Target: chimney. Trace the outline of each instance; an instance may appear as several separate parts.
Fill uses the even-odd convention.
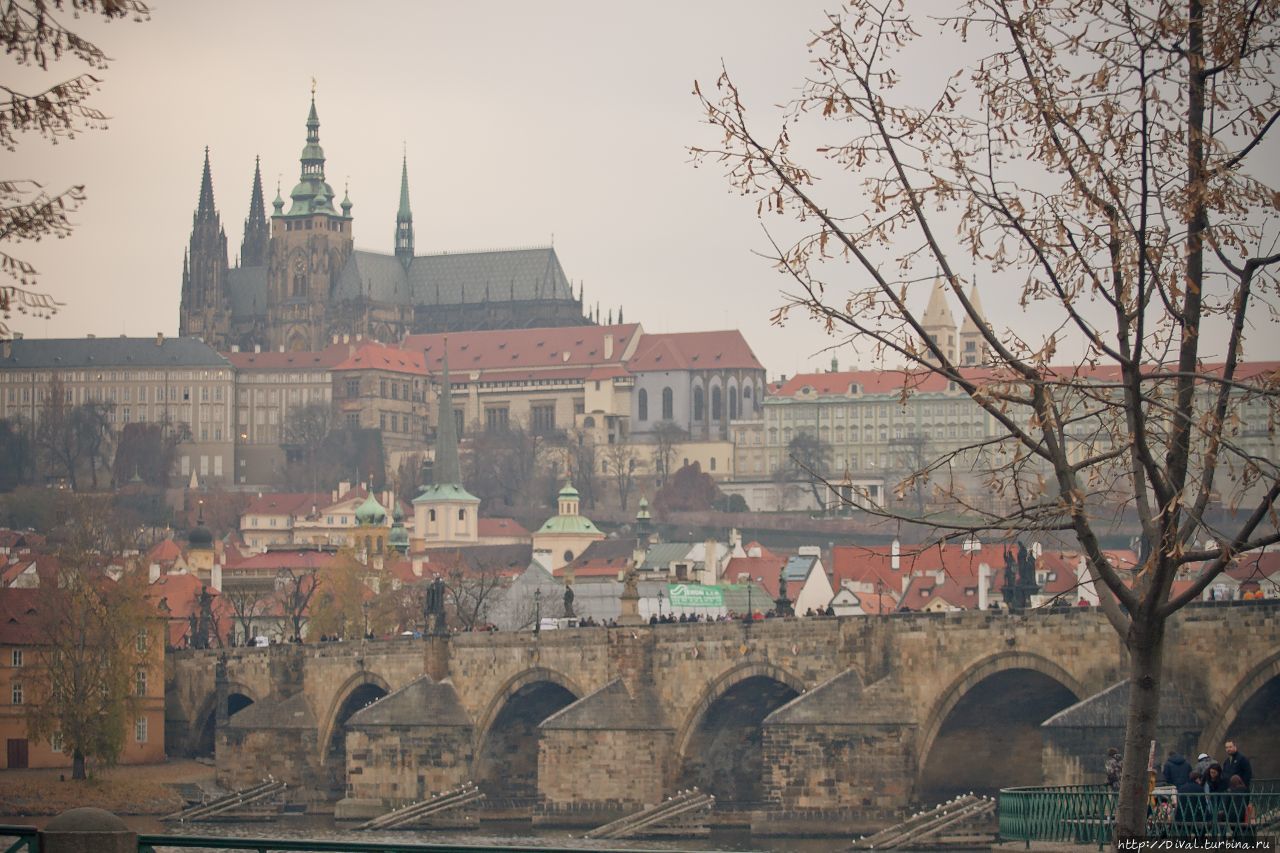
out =
[[[741,550],[742,540],[741,534],[739,530],[735,528],[730,530],[729,539],[729,543],[730,551],[735,555]]]
[[[223,569],[222,564],[222,559],[220,558],[215,560],[211,569],[210,586],[216,591],[221,592],[223,583],[223,578],[222,573]]]
[[[991,574],[991,569],[989,565],[984,562],[979,564],[978,571],[978,609],[984,611],[988,609],[988,601],[989,581]]]
[[[553,571],[552,566],[553,562],[551,549],[541,548],[533,550],[532,555],[533,562],[537,564],[549,573]]]
[[[240,351],[239,346],[238,344],[232,344],[231,347],[231,352],[233,353],[237,353]]]
[[[255,343],[254,348],[254,353],[261,353],[261,344],[259,344]]]
[[[164,342],[164,335],[162,332],[158,332],[156,336],[156,340],[155,342],[157,346],[162,346]]]
[[[900,543],[896,536],[891,545],[891,570],[896,572],[901,570],[900,561]]]
[[[704,544],[704,576],[701,582],[707,585],[713,585],[719,580],[718,540],[709,537]]]
[[[751,557],[758,558],[762,557],[762,549],[759,545],[755,545],[748,550],[747,556]]]
[[[604,336],[603,349],[603,353],[605,361],[612,359],[614,350],[614,337],[611,333]]]
[[[281,353],[285,352],[285,346],[284,344],[280,344],[277,351]]]
[[[345,345],[350,343],[350,333],[342,335],[342,341]]]
[[[158,581],[160,574],[160,565],[154,562],[149,565],[149,583],[154,583]]]

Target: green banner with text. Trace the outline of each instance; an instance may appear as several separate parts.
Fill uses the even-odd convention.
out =
[[[722,590],[716,586],[707,586],[696,584],[668,584],[668,598],[672,607],[690,607],[715,608],[724,606]]]

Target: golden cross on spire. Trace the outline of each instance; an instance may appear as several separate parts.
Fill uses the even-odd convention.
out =
[[[311,93],[314,97],[316,90],[317,84],[316,79],[313,75],[311,78]]]

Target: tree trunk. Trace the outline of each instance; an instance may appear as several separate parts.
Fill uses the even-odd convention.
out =
[[[86,773],[86,765],[84,753],[79,749],[73,750],[73,767],[72,780],[84,780],[87,778]]]
[[[1148,760],[1151,744],[1156,735],[1162,671],[1164,620],[1147,614],[1135,614],[1127,644],[1130,660],[1130,687],[1123,752],[1123,768],[1116,815],[1115,840],[1118,850],[1120,841],[1146,838],[1148,787]]]

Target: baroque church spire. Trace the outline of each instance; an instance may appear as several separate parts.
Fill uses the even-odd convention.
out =
[[[435,455],[433,466],[433,480],[435,485],[461,485],[461,478],[458,454],[456,429],[453,411],[448,362],[447,337],[445,337],[441,383],[437,409],[437,431]]]
[[[240,254],[242,267],[254,267],[266,265],[269,245],[269,229],[266,216],[260,166],[260,157],[256,157],[254,175],[252,185],[249,215],[245,221],[244,233]]]
[[[412,260],[414,253],[414,235],[410,205],[406,155],[402,161],[402,170],[399,206],[396,219],[395,254],[404,264]]]

